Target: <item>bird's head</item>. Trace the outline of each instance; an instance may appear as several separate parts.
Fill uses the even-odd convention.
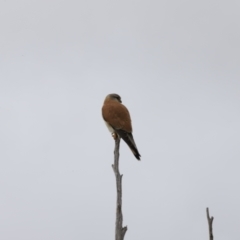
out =
[[[121,98],[118,94],[112,93],[114,94],[111,94],[107,95],[106,100],[109,99],[107,100],[112,100],[117,101],[121,103],[122,103]]]

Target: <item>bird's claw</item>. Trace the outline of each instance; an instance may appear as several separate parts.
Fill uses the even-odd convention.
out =
[[[118,136],[114,131],[112,134],[113,139],[115,140],[119,137]]]

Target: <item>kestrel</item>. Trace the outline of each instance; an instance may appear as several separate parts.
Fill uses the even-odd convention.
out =
[[[102,115],[105,122],[109,130],[112,134],[113,137],[117,135],[124,140],[137,159],[140,160],[141,155],[139,153],[132,134],[132,128],[130,115],[128,110],[121,102],[121,97],[117,94],[110,94],[106,96],[102,109]]]

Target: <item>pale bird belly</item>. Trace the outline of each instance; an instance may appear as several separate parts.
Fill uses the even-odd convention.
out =
[[[115,132],[113,128],[106,122],[105,123],[108,129],[111,133],[114,133]]]

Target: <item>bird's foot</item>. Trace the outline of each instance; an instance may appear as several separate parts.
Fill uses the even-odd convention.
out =
[[[114,131],[112,134],[113,139],[115,140],[119,137],[118,136]]]

